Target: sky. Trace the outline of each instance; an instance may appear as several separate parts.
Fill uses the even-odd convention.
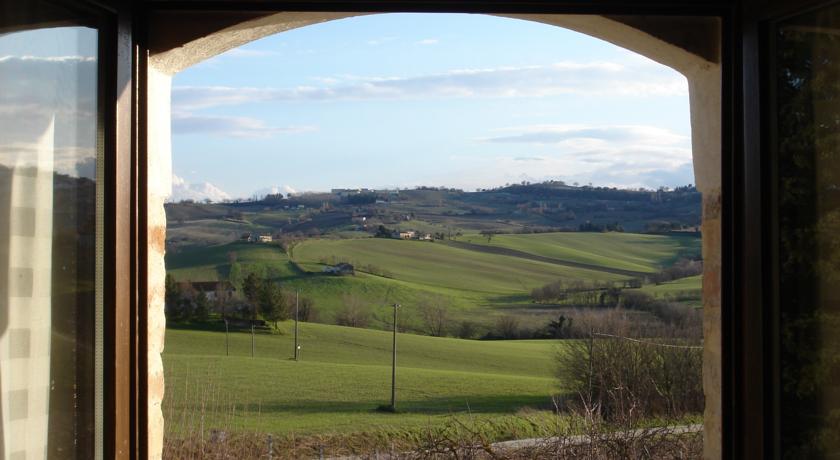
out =
[[[381,188],[443,186],[471,190],[527,181],[561,180],[572,183],[635,188],[693,184],[687,79],[675,71],[615,45],[555,26],[494,16],[459,14],[382,14],[338,20],[284,32],[245,45],[182,71],[173,78],[172,111],[174,198],[240,198],[272,192],[294,193],[356,187]]]

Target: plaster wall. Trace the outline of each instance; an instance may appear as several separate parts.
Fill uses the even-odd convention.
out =
[[[721,342],[720,313],[721,224],[720,220],[721,162],[721,81],[720,64],[686,50],[691,43],[681,39],[679,47],[638,28],[644,21],[634,20],[634,26],[606,17],[593,15],[528,15],[503,15],[502,16],[560,26],[598,38],[638,53],[676,70],[686,76],[689,86],[695,183],[703,196],[703,216],[702,220],[704,271],[703,292],[704,316],[704,355],[703,374],[706,405],[704,423],[704,458],[711,459],[721,458]],[[149,62],[148,91],[148,166],[149,194],[148,201],[149,243],[148,253],[149,381],[149,453],[151,458],[161,458],[164,426],[161,404],[164,393],[164,377],[160,354],[163,350],[165,329],[164,304],[165,267],[164,262],[166,218],[163,205],[171,190],[171,155],[170,110],[171,76],[187,67],[254,40],[280,32],[331,20],[361,15],[357,13],[288,12],[246,19],[239,23],[184,41],[173,39],[170,44],[164,39],[158,41]],[[697,49],[709,49],[709,40],[719,41],[720,34],[707,27],[696,34]],[[652,18],[661,32],[663,18]],[[167,37],[160,29],[157,37]]]

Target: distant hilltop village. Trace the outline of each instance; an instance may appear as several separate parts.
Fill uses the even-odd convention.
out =
[[[693,185],[653,190],[569,185],[559,181],[539,183],[523,183],[476,191],[430,186],[394,189],[356,188],[334,188],[328,191],[287,194],[283,193],[214,203],[186,201],[166,204],[168,224],[167,241],[169,247],[237,241],[260,244],[285,244],[298,238],[320,237],[355,238],[362,236],[415,241],[455,240],[462,234],[480,234],[490,240],[497,233],[588,232],[676,233],[700,236],[701,195]]]
[[[339,197],[344,197],[353,195],[368,194],[378,194],[395,195],[399,195],[400,191],[399,189],[377,189],[359,188],[351,189],[339,188],[331,189],[331,193]]]

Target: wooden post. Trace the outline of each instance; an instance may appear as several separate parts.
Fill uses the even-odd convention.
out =
[[[229,356],[229,321],[226,319],[224,320],[225,324],[225,328],[226,332],[225,336],[226,346],[226,356]]]
[[[396,377],[396,356],[397,350],[396,346],[397,342],[397,311],[400,306],[400,304],[395,303],[393,306],[394,310],[393,319],[393,329],[392,352],[392,377],[391,400],[391,410],[396,412],[396,391],[395,387],[396,383],[395,381]]]
[[[253,358],[255,354],[255,327],[253,322],[252,321],[251,330],[251,357]]]
[[[299,289],[296,293],[295,317],[294,338],[294,357],[295,361],[299,361],[299,350],[300,348],[298,342],[298,333],[299,311]]]

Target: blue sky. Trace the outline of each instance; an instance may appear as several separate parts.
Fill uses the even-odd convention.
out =
[[[198,195],[245,197],[272,189],[284,191],[315,191],[347,187],[412,187],[418,185],[452,186],[471,190],[516,182],[554,179],[621,187],[657,187],[693,183],[687,82],[679,73],[612,44],[554,26],[491,16],[455,14],[387,14],[344,19],[285,32],[237,48],[179,73],[173,80],[173,153],[177,198]]]

